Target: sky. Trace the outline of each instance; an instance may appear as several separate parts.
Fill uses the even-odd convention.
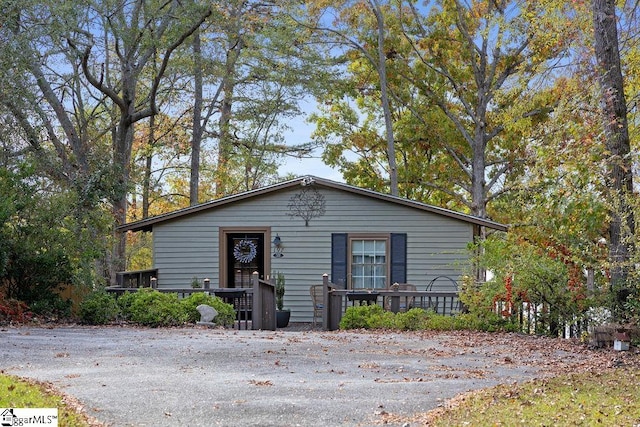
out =
[[[308,159],[300,159],[290,158],[281,169],[281,175],[292,174],[300,176],[305,175],[313,175],[318,177],[340,182],[345,182],[338,170],[323,164],[320,158],[320,152],[315,153],[317,157]]]
[[[318,177],[340,182],[345,182],[340,172],[324,164],[321,159],[322,150],[315,150],[313,158],[297,159],[299,158],[289,158],[281,168],[280,175],[285,175],[290,173],[298,176],[309,175],[313,175]],[[315,104],[311,101],[306,101],[302,107],[304,113],[289,122],[290,131],[285,134],[286,141],[290,144],[296,144],[310,141],[315,125],[311,124],[306,121],[307,115],[314,110]]]

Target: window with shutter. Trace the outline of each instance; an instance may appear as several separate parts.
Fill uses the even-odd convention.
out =
[[[331,281],[338,286],[351,289],[383,289],[396,282],[401,283],[406,283],[406,257],[407,249],[405,233],[393,233],[384,235],[378,234],[357,234],[336,233],[332,235],[332,270]]]

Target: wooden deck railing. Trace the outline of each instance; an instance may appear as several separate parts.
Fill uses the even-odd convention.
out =
[[[345,310],[349,305],[379,304],[393,312],[399,312],[402,306],[406,309],[416,307],[430,310],[443,315],[453,315],[459,313],[463,308],[456,292],[409,291],[394,289],[366,290],[358,291],[343,289],[338,289],[328,281],[328,275],[324,274],[323,279],[323,299],[324,303],[323,326],[324,330],[337,330]]]
[[[203,288],[175,288],[171,289],[163,288],[156,288],[155,290],[165,293],[176,293],[179,298],[184,298],[194,293],[203,292],[210,294],[216,295],[224,299],[230,299],[234,301],[234,307],[238,313],[238,328],[240,329],[242,321],[247,329],[250,320],[251,329],[276,330],[276,303],[275,284],[259,279],[259,275],[256,271],[252,276],[252,288],[209,288],[208,285]],[[143,287],[119,286],[117,287],[109,287],[105,290],[118,296],[128,292],[136,292]],[[126,272],[132,277],[141,272]],[[236,293],[242,293],[242,296],[230,295]],[[154,270],[145,270],[146,273]]]
[[[258,271],[252,274],[253,294],[252,319],[252,330],[276,330],[276,299],[275,284],[259,279]]]
[[[118,287],[123,288],[155,287],[155,283],[157,283],[158,273],[158,269],[149,269],[145,270],[132,271],[118,272],[116,274],[116,282]]]
[[[178,288],[168,289],[158,288],[154,288],[154,290],[164,293],[176,293],[180,299],[185,298],[189,296],[194,293],[205,292],[205,291],[211,294],[213,294],[212,290],[207,290],[200,288]],[[127,292],[135,292],[145,288],[131,287],[105,287],[106,292],[114,294],[119,297],[120,296]]]

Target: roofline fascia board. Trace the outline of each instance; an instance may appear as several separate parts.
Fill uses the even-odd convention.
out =
[[[121,225],[116,230],[121,232],[134,231],[151,231],[154,224],[194,214],[199,212],[268,193],[299,185],[312,185],[316,183],[323,186],[395,203],[452,218],[502,231],[508,231],[508,226],[493,221],[434,206],[353,186],[326,179],[313,176],[304,176],[279,183],[225,197],[145,219]]]
[[[178,210],[118,226],[116,230],[121,232],[128,231],[148,231],[151,226],[157,223],[166,221],[180,217],[187,216],[201,211],[220,206],[266,193],[297,184],[295,180],[291,180],[236,194],[227,196],[207,202],[184,208]]]
[[[490,220],[481,218],[447,209],[395,196],[385,194],[370,190],[328,180],[317,179],[326,186],[338,189],[348,190],[354,193],[392,202],[414,208],[443,215],[448,217],[489,227],[501,231],[508,231],[508,226]]]

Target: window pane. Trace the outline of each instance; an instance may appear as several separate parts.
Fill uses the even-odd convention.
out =
[[[372,274],[379,277],[383,277],[386,276],[386,265],[375,265],[374,268],[375,268],[375,272]]]
[[[352,267],[352,275],[355,277],[362,277],[364,274],[364,270],[363,272],[364,266],[361,264],[357,264]]]
[[[376,289],[385,288],[387,281],[386,275],[388,270],[387,265],[387,258],[386,251],[387,247],[386,240],[373,240],[361,239],[361,240],[351,240],[351,282],[354,289],[359,288]]]
[[[352,285],[354,289],[364,288],[363,282],[361,277],[358,277],[354,276],[352,280]]]
[[[364,252],[370,254],[375,253],[375,241],[371,241],[367,240],[368,241],[364,241]]]
[[[375,266],[371,264],[367,264],[363,266],[363,275],[366,276],[373,276],[374,274],[374,272]]]

